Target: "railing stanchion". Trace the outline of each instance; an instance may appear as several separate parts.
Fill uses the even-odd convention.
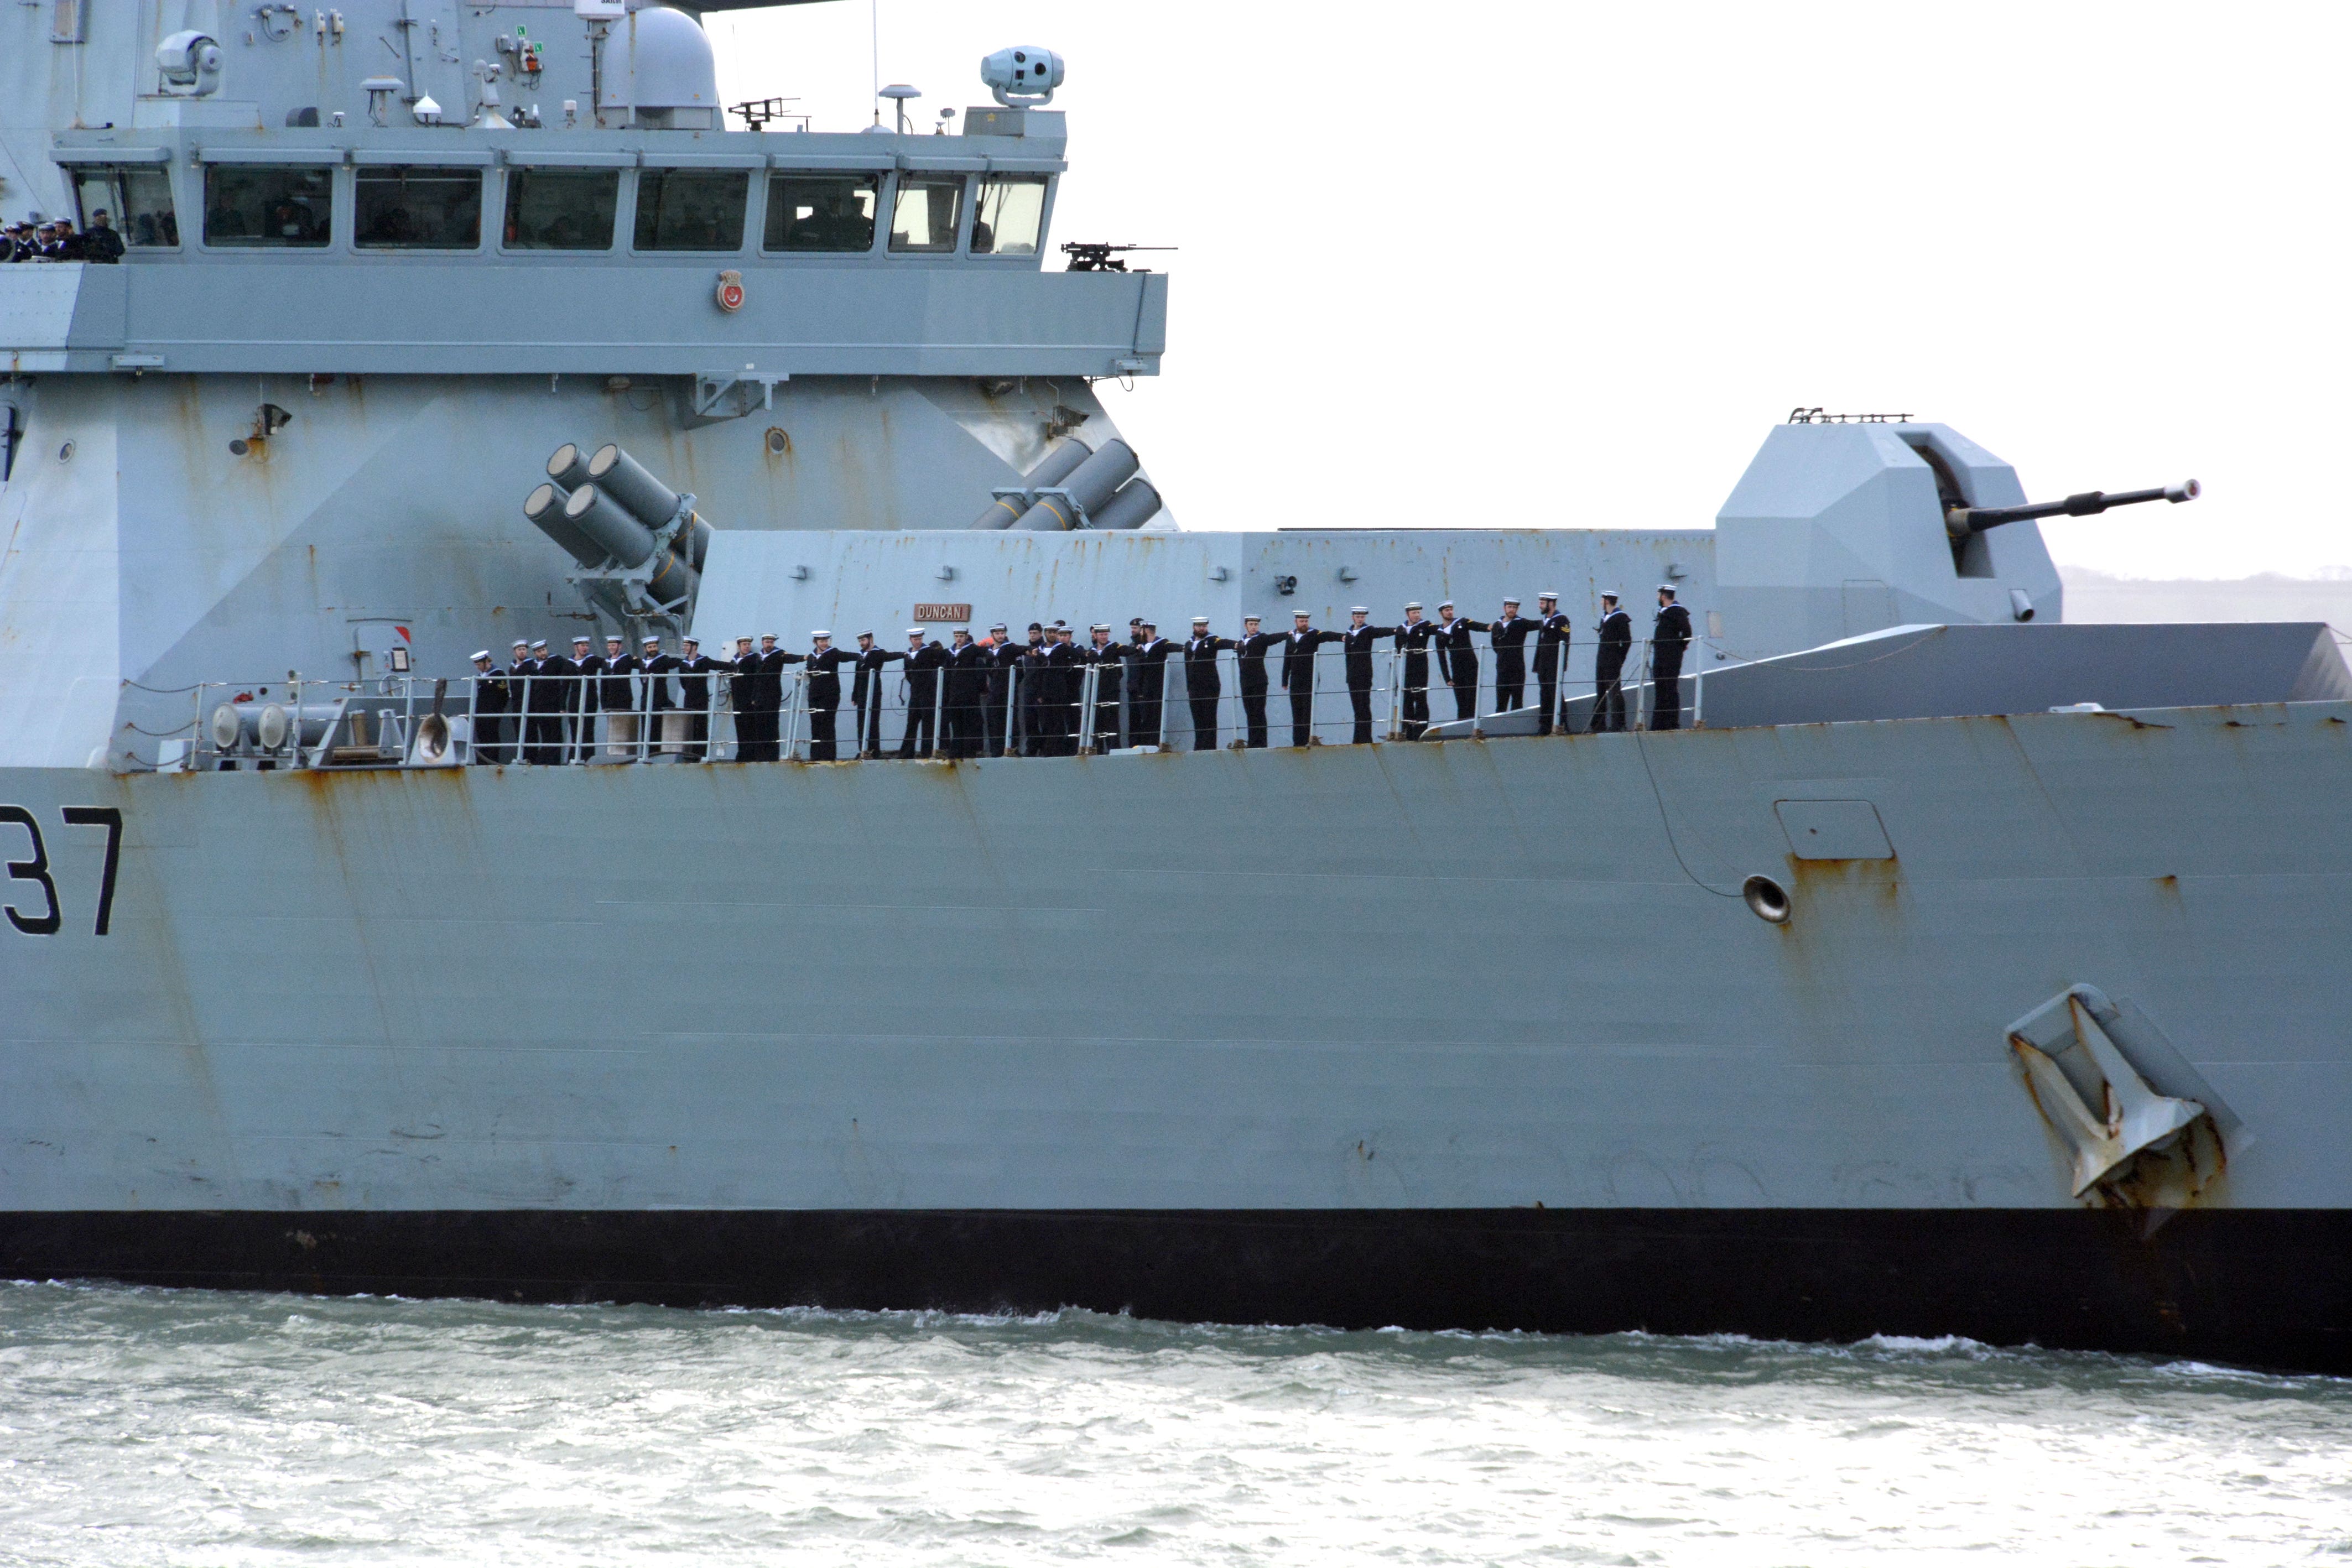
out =
[[[1097,711],[1100,674],[1099,665],[1090,664],[1083,669],[1077,714],[1077,752],[1081,755],[1091,756],[1096,754],[1095,716]]]

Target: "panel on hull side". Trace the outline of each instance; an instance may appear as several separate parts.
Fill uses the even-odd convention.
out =
[[[2332,1374],[2352,1373],[2352,1216],[2342,1211],[2194,1210],[2162,1217],[2088,1210],[1542,1209],[1419,1210],[791,1211],[18,1212],[0,1215],[0,1273],[19,1278],[101,1278],[151,1285],[568,1301],[1034,1313],[1070,1306],[1171,1320],[1580,1333],[1742,1333],[1764,1338],[1850,1340],[1874,1335],[1962,1335],[1990,1343],[2171,1355]]]

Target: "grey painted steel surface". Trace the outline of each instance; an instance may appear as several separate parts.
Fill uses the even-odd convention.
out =
[[[1409,747],[998,763],[128,777],[62,769],[0,772],[0,793],[45,824],[66,927],[48,938],[0,930],[0,1171],[16,1208],[887,1207],[2072,1207],[2064,1165],[2002,1040],[2009,1022],[2069,986],[2090,983],[2155,1019],[2251,1132],[2207,1206],[2330,1208],[2352,1201],[2352,1146],[2339,1135],[2352,1054],[2339,964],[2352,939],[2352,835],[2341,809],[2352,709],[2332,703],[2108,716],[2042,716]],[[1780,812],[1802,800],[1868,800],[1885,824],[1892,859],[1800,861]],[[129,824],[110,936],[89,935],[103,833],[55,826],[70,804],[119,806]],[[1758,871],[1786,880],[1796,916],[1770,926],[1724,891]]]

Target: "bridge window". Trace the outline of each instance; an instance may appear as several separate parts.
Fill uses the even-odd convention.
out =
[[[866,253],[872,250],[880,189],[879,174],[834,175],[781,173],[771,176],[763,246],[766,250],[788,252]]]
[[[1046,180],[1042,176],[994,176],[981,183],[970,250],[976,255],[1035,256],[1045,211]]]
[[[169,247],[180,245],[169,174],[161,168],[104,168],[81,166],[72,170],[79,215],[78,226],[85,233],[95,226],[100,213],[128,246]]]
[[[746,172],[700,170],[646,169],[638,176],[634,245],[640,251],[733,252],[741,247],[750,175]]]
[[[355,173],[355,244],[361,248],[471,250],[478,247],[481,230],[482,173],[475,169],[423,167],[361,167]]]
[[[527,167],[509,171],[504,231],[509,248],[588,251],[608,250],[613,246],[617,209],[618,171]]]
[[[904,253],[951,253],[956,247],[964,180],[960,176],[912,175],[900,179],[894,208],[890,250]]]
[[[215,246],[324,246],[331,240],[331,171],[324,168],[215,164],[205,168],[205,243]]]

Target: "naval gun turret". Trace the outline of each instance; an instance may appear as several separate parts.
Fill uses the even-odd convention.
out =
[[[1947,531],[1954,540],[1961,540],[2007,524],[2059,516],[2080,517],[2097,515],[2114,507],[2163,500],[2176,505],[2196,499],[2201,493],[2200,484],[2192,477],[2180,485],[2118,493],[2089,492],[2074,494],[2060,501],[2004,507],[1974,507],[1963,506],[1948,507],[1945,515]]]

